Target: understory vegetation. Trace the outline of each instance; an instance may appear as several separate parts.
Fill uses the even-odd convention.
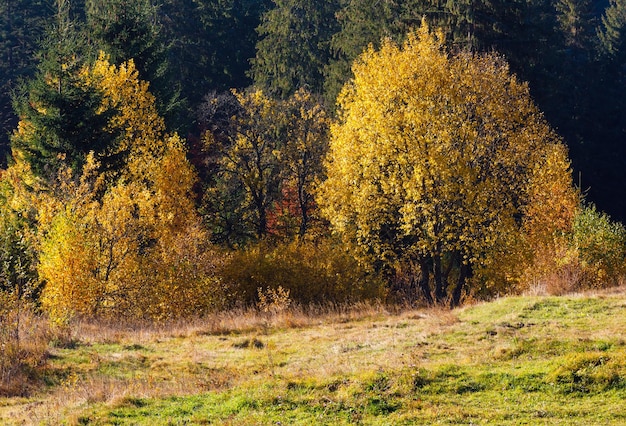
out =
[[[47,367],[33,370],[30,380],[39,384],[39,390],[22,398],[0,399],[0,421],[4,424],[268,424],[457,424],[620,424],[626,421],[626,343],[624,339],[626,296],[623,290],[586,295],[509,297],[458,309],[402,309],[392,312],[380,305],[365,305],[305,312],[293,306],[284,309],[224,313],[199,320],[165,326],[126,327],[113,323],[79,323],[65,340],[49,350]]]

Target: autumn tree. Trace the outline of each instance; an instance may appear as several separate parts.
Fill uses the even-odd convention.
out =
[[[442,33],[431,34],[424,23],[418,32],[410,33],[403,47],[386,40],[379,51],[369,48],[353,65],[354,81],[345,86],[339,98],[339,122],[332,127],[327,167],[328,179],[323,183],[318,200],[334,229],[373,268],[393,277],[394,271],[409,270],[409,287],[420,291],[425,301],[458,305],[468,282],[489,282],[503,265],[529,265],[533,248],[548,244],[559,232],[569,229],[577,201],[570,179],[566,150],[532,101],[527,86],[512,76],[505,62],[494,54],[479,55],[464,51],[454,54],[446,53]],[[508,270],[510,285],[522,268]]]
[[[88,154],[83,169],[60,168],[55,180],[49,183],[50,190],[36,193],[39,208],[37,213],[40,253],[38,272],[45,285],[41,303],[54,320],[63,321],[75,315],[163,319],[194,313],[199,314],[210,305],[209,246],[195,209],[191,191],[196,179],[195,172],[187,160],[184,145],[178,136],[166,134],[163,118],[157,114],[154,98],[147,89],[147,83],[140,80],[132,61],[118,66],[111,64],[103,54],[92,66],[85,68],[81,74],[85,85],[96,88],[103,93],[102,109],[116,111],[107,127],[123,129],[118,149],[125,152],[123,164],[116,173],[102,173],[94,153]]]
[[[36,256],[35,249],[31,235],[32,229],[29,215],[24,213],[26,206],[22,205],[23,201],[15,189],[13,181],[16,177],[14,171],[2,171],[0,175],[0,209],[2,213],[0,217],[0,292],[14,293],[18,299],[25,298],[35,302],[40,290],[36,276]]]
[[[282,186],[295,191],[295,196],[282,202],[296,202],[295,213],[299,237],[303,237],[311,227],[312,220],[317,209],[314,198],[314,192],[323,179],[323,159],[328,149],[329,130],[330,120],[321,100],[306,90],[300,89],[284,103],[287,127],[281,155],[281,160],[283,177],[281,181]]]
[[[222,128],[225,137],[216,138],[214,132],[206,132],[204,137],[215,173],[211,187],[206,195],[209,213],[217,223],[213,227],[220,233],[220,228],[227,234],[231,233],[231,220],[240,221],[245,225],[241,232],[250,233],[249,237],[262,238],[268,233],[268,213],[279,192],[280,172],[280,164],[279,157],[281,128],[284,124],[280,116],[276,101],[268,97],[259,90],[252,90],[247,92],[232,92],[239,106],[239,113],[227,120]],[[229,200],[236,200],[235,212],[225,213],[224,208],[230,204]],[[217,101],[208,99],[209,104]],[[224,235],[227,241],[230,237]]]
[[[206,128],[203,151],[196,160],[205,180],[203,209],[216,241],[232,246],[241,244],[250,239],[261,239],[269,234],[278,237],[304,235],[310,227],[315,206],[313,195],[314,189],[323,176],[322,159],[327,149],[329,118],[320,100],[305,89],[301,89],[286,100],[272,99],[259,90],[210,95],[203,104],[201,121]]]
[[[345,2],[337,13],[337,18],[339,29],[332,36],[330,45],[332,54],[331,59],[326,69],[325,92],[328,102],[333,104],[342,86],[351,77],[351,64],[367,47],[371,43],[377,46],[384,37],[393,37],[398,35],[397,25],[401,15],[397,1],[386,1],[374,3],[366,0],[350,0]]]
[[[151,91],[155,96],[159,113],[163,116],[169,129],[179,129],[187,124],[182,122],[187,118],[183,112],[186,107],[184,99],[181,99],[182,83],[174,76],[172,67],[168,58],[168,43],[165,38],[164,29],[159,16],[159,7],[151,0],[86,0],[84,9],[86,18],[85,28],[90,41],[96,51],[105,51],[110,57],[110,61],[116,64],[121,64],[132,59],[139,73],[141,79],[150,83]]]
[[[45,283],[41,304],[55,321],[65,321],[76,316],[164,320],[185,315],[202,314],[210,307],[212,286],[209,275],[210,253],[206,237],[195,212],[189,192],[195,176],[188,164],[180,140],[162,141],[168,150],[163,156],[142,159],[152,161],[153,171],[144,181],[122,179],[107,189],[102,197],[96,198],[98,179],[93,173],[93,164],[88,162],[79,180],[71,178],[59,180],[66,196],[49,222],[39,224],[42,238],[38,268],[39,276]]]

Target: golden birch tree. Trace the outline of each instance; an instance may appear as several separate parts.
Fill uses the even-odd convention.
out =
[[[63,321],[75,315],[159,319],[202,313],[210,306],[210,284],[211,252],[192,199],[192,188],[196,180],[195,171],[187,160],[184,145],[177,135],[166,135],[162,118],[157,114],[153,96],[147,91],[147,84],[139,80],[131,61],[116,68],[102,55],[93,66],[84,70],[83,77],[87,83],[96,87],[104,94],[102,109],[112,108],[118,113],[109,121],[109,126],[120,129],[122,136],[117,151],[106,155],[119,155],[123,160],[121,167],[113,173],[102,173],[94,155],[89,155],[81,174],[68,168],[62,169],[52,191],[44,191],[39,194],[41,208],[38,213],[40,248],[39,276],[46,283],[41,303],[54,320]]]
[[[425,24],[409,36],[402,47],[385,40],[378,52],[371,47],[353,64],[354,80],[344,87],[339,98],[339,120],[331,129],[330,149],[326,164],[328,177],[317,196],[326,218],[363,259],[381,271],[409,270],[409,286],[413,292],[419,291],[428,303],[449,301],[451,305],[457,305],[472,275],[486,283],[497,276],[514,282],[520,267],[500,273],[505,265],[527,265],[534,247],[544,245],[560,231],[568,230],[578,201],[571,180],[565,148],[532,101],[527,85],[518,81],[501,58],[494,54],[480,55],[468,52],[447,53],[441,32],[432,34]]]

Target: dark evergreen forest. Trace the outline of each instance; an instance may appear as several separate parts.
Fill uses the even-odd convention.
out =
[[[10,154],[10,137],[24,108],[25,94],[32,92],[38,74],[62,60],[72,59],[77,67],[97,57],[98,51],[105,50],[115,64],[133,58],[142,78],[148,81],[169,130],[177,130],[188,142],[191,155],[203,131],[213,123],[207,117],[207,95],[215,99],[232,88],[243,89],[254,85],[277,99],[286,99],[303,87],[322,98],[332,112],[337,94],[350,75],[351,62],[370,44],[377,46],[382,38],[400,39],[424,19],[434,28],[443,28],[450,48],[500,52],[509,63],[512,71],[529,84],[534,99],[569,147],[576,183],[590,201],[619,221],[626,221],[626,121],[624,117],[626,97],[626,0],[316,0],[1,0],[0,5],[0,149],[3,160]],[[81,120],[90,120],[87,110],[80,117],[66,118],[80,127]],[[97,100],[80,100],[95,105]]]

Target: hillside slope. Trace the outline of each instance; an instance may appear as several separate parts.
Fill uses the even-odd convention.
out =
[[[281,318],[269,318],[255,326],[244,326],[216,333],[216,323],[165,332],[93,330],[72,349],[54,349],[45,378],[49,386],[41,394],[30,399],[0,400],[0,424],[303,424],[582,424],[626,424],[626,294],[622,292],[591,296],[535,297],[510,297],[453,311],[423,310],[389,314],[372,309],[355,318],[334,315],[320,318],[293,328],[298,319],[285,313]]]

